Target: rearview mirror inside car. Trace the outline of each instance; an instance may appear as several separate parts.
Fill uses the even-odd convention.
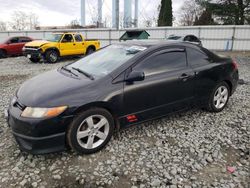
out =
[[[126,79],[125,77],[125,81],[129,82],[140,81],[144,80],[145,74],[144,76],[144,72],[134,71],[130,73],[127,77]]]

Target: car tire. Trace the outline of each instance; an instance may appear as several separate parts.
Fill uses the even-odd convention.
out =
[[[5,50],[0,50],[0,58],[6,58],[7,56],[7,54]]]
[[[48,63],[52,63],[52,64],[57,62],[59,58],[59,53],[55,50],[49,50],[45,52],[45,59]]]
[[[87,55],[91,54],[95,52],[95,49],[92,47],[88,47],[86,52],[86,56]]]
[[[81,154],[89,154],[94,153],[102,149],[110,140],[113,134],[114,130],[114,120],[112,116],[107,110],[100,108],[92,108],[80,114],[73,120],[72,124],[68,127],[67,134],[67,143],[70,147],[72,149],[77,152]]]
[[[40,62],[40,58],[29,58],[30,61],[34,63],[36,63]]]
[[[211,93],[209,99],[208,103],[206,107],[206,111],[207,110],[211,112],[219,112],[223,110],[227,104],[228,101],[230,96],[230,89],[227,83],[226,82],[222,82],[216,85],[216,86]]]

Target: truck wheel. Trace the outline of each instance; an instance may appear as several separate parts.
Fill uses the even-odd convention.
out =
[[[96,51],[95,50],[93,47],[88,47],[86,52],[86,56],[87,55],[91,54]]]
[[[100,108],[93,108],[88,110],[87,110],[80,114],[73,120],[72,124],[68,127],[67,134],[67,142],[70,147],[75,151],[81,154],[90,154],[96,152],[100,150],[108,143],[112,136],[114,129],[114,120],[112,116],[107,110]]]
[[[47,52],[46,50],[45,57],[45,58],[48,63],[56,63],[58,61],[59,57],[59,55],[57,51],[53,50],[48,50]]]
[[[0,50],[0,58],[6,58],[7,56],[7,54],[5,50]]]
[[[30,61],[34,63],[38,63],[40,60],[40,58],[29,58]]]

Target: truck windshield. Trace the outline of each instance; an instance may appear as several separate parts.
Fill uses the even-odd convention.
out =
[[[135,46],[115,45],[111,45],[109,46],[104,48],[92,54],[85,57],[74,63],[67,66],[69,68],[75,69],[77,68],[90,74],[94,76],[100,77],[104,76],[108,74],[120,66],[128,60],[132,58],[136,54],[141,51],[145,50],[147,48],[140,46]]]
[[[59,42],[62,36],[62,34],[51,34],[47,36],[46,39],[48,41],[55,42]]]

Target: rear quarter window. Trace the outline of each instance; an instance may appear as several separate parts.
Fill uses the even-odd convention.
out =
[[[186,48],[188,64],[193,67],[197,67],[206,65],[210,63],[210,59],[206,53],[192,48]]]

